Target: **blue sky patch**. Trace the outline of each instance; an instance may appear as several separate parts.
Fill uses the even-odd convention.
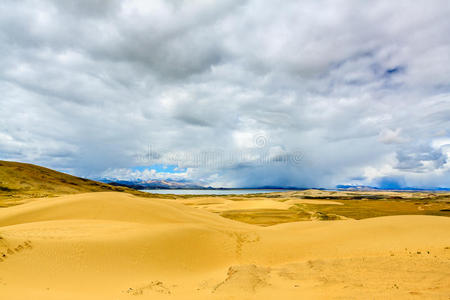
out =
[[[155,164],[154,165],[146,166],[136,166],[131,169],[134,171],[139,171],[141,172],[147,170],[152,170],[152,169],[159,173],[182,173],[186,172],[186,168],[180,168],[176,165],[175,165]]]
[[[402,66],[395,66],[397,67],[390,68],[385,71],[385,76],[390,76],[395,74],[398,73],[404,72],[405,68]]]

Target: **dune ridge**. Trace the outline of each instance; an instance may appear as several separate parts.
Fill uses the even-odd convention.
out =
[[[300,297],[324,299],[361,299],[361,293],[372,299],[423,297],[445,300],[449,294],[450,218],[435,216],[392,216],[367,219],[326,222],[296,222],[263,227],[233,221],[207,211],[186,206],[171,200],[144,198],[118,192],[100,192],[41,199],[29,203],[0,210],[0,294],[9,299],[136,299],[236,299],[296,299]]]

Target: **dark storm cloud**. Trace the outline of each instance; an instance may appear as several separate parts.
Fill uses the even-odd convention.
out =
[[[253,1],[38,1],[1,1],[0,6],[0,158],[38,163],[80,175],[96,177],[102,174],[119,174],[136,165],[174,163],[190,168],[184,176],[221,186],[291,185],[332,187],[338,183],[385,184],[389,178],[400,178],[405,185],[443,185],[450,169],[448,164],[450,129],[450,56],[450,6],[447,1],[325,1],[286,1],[282,3]],[[289,163],[299,150],[302,154],[301,162]],[[150,150],[155,153],[144,162],[135,159],[144,156]]]
[[[420,147],[412,147],[408,149],[398,151],[396,155],[397,155],[398,164],[397,164],[396,168],[416,172],[423,172],[443,168],[447,162],[447,157],[446,153],[443,153],[442,149],[434,149],[427,145],[423,145]]]

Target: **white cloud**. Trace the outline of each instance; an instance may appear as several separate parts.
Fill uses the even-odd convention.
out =
[[[390,129],[385,129],[380,132],[379,137],[379,141],[386,144],[403,143],[407,141],[408,140],[401,136],[401,130],[402,129],[398,128],[394,130]]]
[[[109,169],[126,170],[140,163],[134,159],[152,147],[154,154],[148,164],[175,163],[192,168],[188,175],[194,180],[203,179],[222,186],[279,185],[315,186],[329,187],[358,178],[361,184],[371,184],[384,177],[401,177],[405,185],[443,185],[447,176],[448,150],[444,143],[449,138],[450,118],[450,35],[450,8],[446,0],[426,1],[348,1],[285,1],[281,4],[258,1],[151,1],[1,1],[0,7],[0,158],[32,162],[94,178]],[[301,163],[262,163],[266,157],[291,160],[299,150],[302,154]],[[258,143],[257,136],[264,136],[264,144]],[[236,151],[245,151],[237,160]],[[215,153],[206,158],[201,153]]]

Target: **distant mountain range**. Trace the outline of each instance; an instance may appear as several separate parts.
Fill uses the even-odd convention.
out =
[[[435,187],[431,188],[425,188],[405,187],[385,188],[380,188],[371,186],[355,185],[338,185],[335,187],[339,190],[356,191],[360,191],[381,190],[385,190],[416,191],[450,191],[450,188]]]
[[[139,190],[152,189],[207,189],[208,187],[203,186],[199,184],[184,180],[174,180],[170,179],[162,180],[153,179],[149,180],[136,180],[132,181],[122,180],[118,180],[102,179],[99,181],[115,186],[122,186],[131,188]]]
[[[214,188],[210,186],[206,186],[201,184],[184,179],[179,180],[173,179],[157,180],[159,179],[141,180],[123,180],[109,179],[103,178],[105,179],[98,179],[98,181],[109,184],[109,185],[126,187],[138,190],[155,189],[209,189],[222,190],[245,189],[268,189],[291,190],[304,190],[309,188],[273,186],[256,186],[250,187],[228,188]],[[393,188],[381,188],[372,186],[356,185],[337,185],[335,190],[354,191],[388,190],[407,191],[450,191],[450,188],[443,188],[439,187],[433,188],[397,187]],[[328,190],[334,190],[332,189],[315,188],[315,189]]]
[[[210,186],[207,186],[184,179],[182,180],[169,179],[161,180],[154,179],[148,180],[126,180],[104,179],[99,179],[97,180],[114,186],[122,186],[131,188],[139,190],[152,189],[209,189],[222,190],[245,189],[269,189],[292,190],[304,190],[305,188],[290,187],[270,186],[245,187],[233,188],[214,188]]]

